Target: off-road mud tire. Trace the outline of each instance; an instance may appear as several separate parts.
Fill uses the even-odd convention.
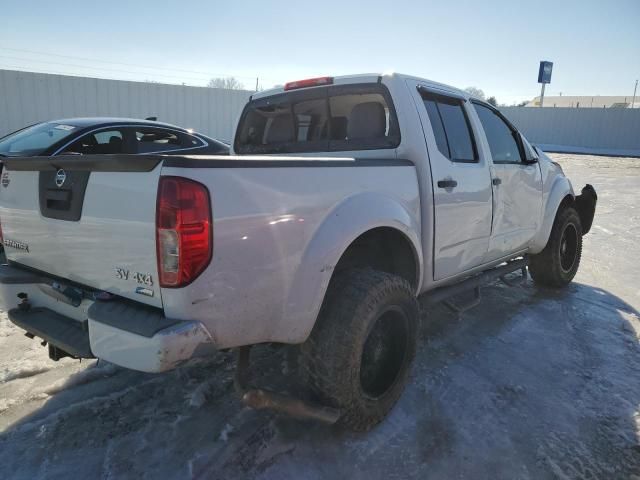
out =
[[[409,376],[416,350],[419,316],[419,309],[413,287],[404,279],[398,276],[370,269],[355,269],[340,273],[332,280],[316,324],[309,338],[300,348],[299,367],[305,382],[320,402],[341,409],[340,425],[352,430],[365,432],[384,419],[401,395]],[[376,359],[378,350],[382,351],[380,359]],[[381,371],[389,374],[377,375]]]

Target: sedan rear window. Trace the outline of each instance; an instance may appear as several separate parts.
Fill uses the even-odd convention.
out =
[[[387,88],[379,84],[356,84],[314,88],[287,93],[252,101],[246,106],[241,118],[234,145],[237,154],[258,154],[360,150],[398,147],[400,137],[396,114]]]
[[[50,123],[41,123],[23,129],[6,136],[0,140],[0,154],[7,156],[37,156],[42,154],[53,145],[64,139],[72,134],[76,128],[75,126],[62,124]]]

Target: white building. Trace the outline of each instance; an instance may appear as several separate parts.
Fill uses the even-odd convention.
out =
[[[550,96],[545,95],[543,107],[572,108],[630,108],[633,101],[633,96]],[[525,105],[527,107],[540,107],[540,98],[539,95]],[[634,108],[640,108],[640,97],[636,97],[635,101]]]

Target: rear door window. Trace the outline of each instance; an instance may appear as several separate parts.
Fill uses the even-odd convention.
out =
[[[421,90],[421,93],[433,131],[438,149],[443,155],[453,162],[470,163],[478,162],[477,150],[468,118],[464,109],[463,100]]]
[[[442,120],[435,100],[429,99],[425,99],[424,102],[430,121],[438,149],[442,154],[448,158],[450,157],[449,147]]]
[[[125,145],[125,136],[124,129],[110,129],[102,131],[86,134],[68,146],[64,148],[60,154],[115,154],[130,153]]]
[[[356,85],[339,85],[295,91],[250,102],[245,108],[236,134],[235,151],[239,154],[337,151],[386,148],[395,148],[399,143],[400,137],[396,114],[387,89],[379,84],[360,84]]]

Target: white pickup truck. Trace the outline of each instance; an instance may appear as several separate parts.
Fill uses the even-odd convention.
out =
[[[99,358],[128,368],[149,372],[168,371],[190,358],[240,346],[238,385],[246,403],[339,422],[353,429],[366,430],[382,419],[402,393],[416,349],[419,316],[418,295],[438,302],[469,289],[479,297],[478,285],[516,270],[529,271],[536,284],[560,288],[572,280],[580,262],[582,239],[593,221],[597,194],[587,185],[577,197],[561,167],[532,146],[497,109],[454,88],[404,74],[314,78],[253,95],[240,117],[231,156],[92,155],[6,159],[0,187],[0,218],[8,263],[0,268],[0,304],[15,324],[48,342],[50,357]],[[249,345],[266,342],[299,345],[299,366],[313,396],[310,402],[247,387],[246,372]]]

